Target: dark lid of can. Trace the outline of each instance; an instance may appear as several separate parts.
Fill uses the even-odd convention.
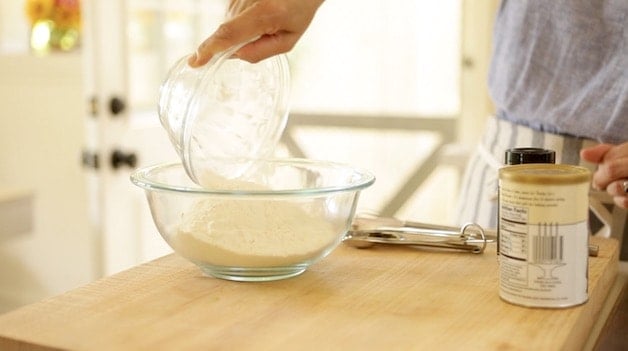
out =
[[[506,150],[505,155],[505,164],[508,165],[527,164],[534,163],[555,163],[555,151],[547,149],[527,147],[523,147],[519,148],[513,148]]]

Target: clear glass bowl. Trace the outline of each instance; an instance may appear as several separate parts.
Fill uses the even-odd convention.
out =
[[[195,264],[207,275],[230,280],[245,281],[264,281],[288,278],[302,273],[312,264],[326,256],[339,244],[350,227],[361,190],[373,184],[375,178],[371,173],[342,164],[302,159],[259,159],[248,161],[248,171],[237,180],[227,180],[217,177],[207,181],[206,186],[201,187],[190,180],[181,164],[163,164],[140,169],[131,175],[132,182],[145,190],[153,219],[161,235],[174,251]]]
[[[198,183],[197,173],[206,169],[229,178],[237,177],[247,169],[237,167],[247,167],[246,163],[231,163],[232,158],[265,158],[270,157],[286,125],[289,108],[289,89],[290,79],[288,62],[285,55],[275,56],[254,64],[239,59],[231,58],[239,46],[216,55],[205,65],[199,68],[191,68],[187,63],[188,56],[181,58],[170,70],[160,89],[158,108],[161,123],[166,130],[190,177]]]

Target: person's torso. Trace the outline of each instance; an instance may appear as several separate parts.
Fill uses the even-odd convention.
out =
[[[500,117],[538,130],[589,138],[604,142],[617,143],[628,141],[628,26],[628,0],[503,0],[495,22],[493,59],[489,76],[489,88]]]

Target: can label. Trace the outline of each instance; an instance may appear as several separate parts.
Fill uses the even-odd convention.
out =
[[[500,172],[499,207],[499,272],[500,298],[515,304],[533,307],[567,307],[587,302],[588,266],[588,182],[562,184],[555,182],[548,184],[511,179],[503,179]]]

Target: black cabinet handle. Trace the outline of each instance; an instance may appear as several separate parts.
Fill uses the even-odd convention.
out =
[[[110,112],[115,116],[120,114],[124,111],[126,106],[125,101],[118,97],[112,97],[110,100],[109,104]]]
[[[135,153],[125,153],[119,150],[114,150],[111,156],[111,165],[114,169],[118,169],[124,166],[127,166],[131,168],[135,168],[137,164],[137,157]]]

